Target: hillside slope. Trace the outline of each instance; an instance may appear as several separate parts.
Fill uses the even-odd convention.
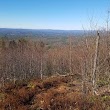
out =
[[[80,75],[69,75],[67,76],[53,76],[42,80],[38,79],[31,80],[30,82],[24,83],[25,82],[21,83],[21,82],[15,85],[13,84],[6,85],[4,88],[1,88],[0,95],[0,110],[110,110],[110,92],[108,91],[105,92],[100,94],[97,96],[92,96],[91,94],[91,90],[89,90],[87,94],[82,93],[82,84],[81,79],[82,79]],[[88,87],[91,85],[87,84],[89,85]]]

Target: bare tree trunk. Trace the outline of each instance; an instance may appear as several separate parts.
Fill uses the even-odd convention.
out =
[[[69,37],[69,66],[70,74],[72,74],[72,46],[71,37]]]
[[[15,71],[16,73],[15,69],[15,65],[14,63],[12,67],[13,71],[13,76],[14,74],[13,79],[14,85],[16,82],[16,75]]]
[[[87,79],[86,74],[86,62],[85,60],[83,64],[82,62],[82,91],[86,96],[87,91],[86,82],[86,77]]]
[[[108,11],[108,13],[107,13],[107,20],[106,20],[106,24],[107,24],[106,31],[107,31],[107,50],[108,50],[107,56],[109,58],[110,57],[110,36],[109,36],[109,20],[110,20],[110,11]],[[107,72],[108,73],[108,83],[110,79],[110,69]],[[108,89],[110,89],[110,85],[108,85]],[[108,65],[108,68],[110,65]],[[109,64],[109,63],[108,63]]]
[[[43,57],[41,56],[40,69],[41,80],[42,78],[43,80]]]
[[[99,44],[100,36],[98,31],[97,33],[96,45],[95,54],[94,61],[93,70],[93,74],[92,79],[93,77],[92,81],[93,85],[93,95],[97,94],[96,89],[96,76],[97,68],[98,54],[99,48]]]

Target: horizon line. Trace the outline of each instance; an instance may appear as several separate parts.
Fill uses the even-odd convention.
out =
[[[50,29],[46,28],[35,28],[37,29],[33,28],[8,28],[0,27],[0,29],[15,29],[28,30],[51,30],[64,31],[98,31],[94,29],[95,30],[86,29],[88,30],[78,29],[56,29],[48,28]]]

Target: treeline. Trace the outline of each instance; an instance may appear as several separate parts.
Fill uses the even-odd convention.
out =
[[[96,38],[97,37],[91,37],[79,38],[69,37],[67,41],[67,44],[61,44],[59,43],[53,46],[48,45],[41,41],[35,41],[27,40],[23,38],[22,39],[12,40],[6,39],[4,38],[0,40],[0,79],[1,85],[3,85],[7,82],[12,81],[15,83],[18,80],[24,80],[37,77],[42,78],[46,76],[49,76],[57,74],[69,74],[67,73],[76,74],[80,74],[83,76],[83,80],[90,82],[92,81],[93,69],[95,52]],[[110,77],[109,73],[110,71],[110,59],[107,42],[108,42],[107,37],[105,36],[101,36],[99,43],[98,55],[98,59],[96,71],[97,75],[97,81]],[[110,80],[110,79],[106,79],[109,80]]]

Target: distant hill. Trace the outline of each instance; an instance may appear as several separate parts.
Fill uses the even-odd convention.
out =
[[[18,29],[4,28],[0,28],[0,37],[7,37],[11,38],[26,37],[63,37],[74,36],[79,37],[77,36],[81,36],[85,33],[84,32],[83,30],[58,30],[44,29]]]

